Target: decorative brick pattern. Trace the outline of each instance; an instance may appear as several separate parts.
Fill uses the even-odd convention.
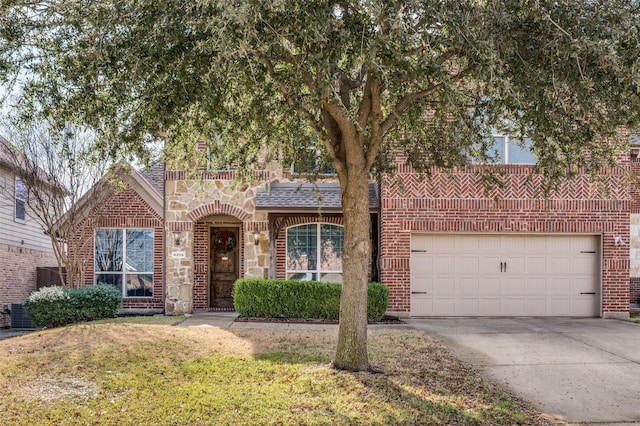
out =
[[[200,219],[210,215],[227,215],[235,217],[241,220],[245,220],[250,214],[240,207],[221,202],[220,200],[214,200],[213,202],[200,206],[188,213],[188,217],[195,222]]]
[[[599,182],[592,182],[584,173],[563,184],[545,200],[539,193],[541,177],[531,174],[532,166],[505,166],[505,186],[486,192],[478,174],[478,166],[459,170],[449,174],[434,169],[430,178],[416,174],[406,166],[401,164],[394,178],[386,177],[382,183],[380,280],[390,287],[389,312],[405,315],[410,315],[410,245],[412,232],[479,233],[580,233],[601,235],[603,248],[602,275],[602,310],[604,316],[629,313],[628,246],[614,244],[614,237],[621,236],[625,242],[629,232],[629,213],[631,205],[626,179],[629,164],[605,171]]]

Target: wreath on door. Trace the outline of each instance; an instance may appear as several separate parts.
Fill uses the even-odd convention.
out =
[[[237,241],[234,233],[227,231],[219,231],[214,233],[214,251],[217,253],[225,253],[233,251],[237,244]]]

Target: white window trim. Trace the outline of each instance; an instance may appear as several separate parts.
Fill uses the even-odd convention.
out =
[[[122,252],[122,271],[96,271],[95,258],[94,261],[94,284],[97,284],[98,275],[122,275],[122,298],[132,299],[149,298],[154,297],[154,290],[152,286],[152,296],[127,296],[126,287],[126,275],[151,275],[153,283],[155,279],[155,275],[153,271],[148,271],[126,272],[126,261],[127,257],[126,253],[127,245],[126,232],[129,230],[147,230],[151,231],[153,240],[155,241],[155,230],[152,228],[128,228],[106,227],[94,229],[94,243],[93,248],[95,257],[95,244],[98,230],[109,229],[113,229],[123,231],[119,234],[123,240],[122,243],[123,247]],[[153,268],[155,268],[155,246],[154,249],[154,263]]]
[[[286,242],[285,247],[285,276],[287,280],[290,274],[305,273],[311,273],[316,275],[315,281],[320,281],[320,274],[328,274],[332,273],[339,274],[343,274],[343,269],[337,270],[324,270],[320,268],[321,264],[321,252],[322,248],[321,231],[322,225],[327,225],[336,226],[342,228],[344,233],[344,226],[342,225],[330,223],[304,223],[291,226],[286,228],[285,239]],[[316,243],[316,269],[312,270],[292,270],[288,269],[288,234],[290,229],[307,225],[315,225],[317,234]]]
[[[21,223],[26,223],[27,217],[27,195],[28,197],[26,185],[20,177],[16,176],[14,182],[14,221]],[[18,201],[24,202],[24,218],[18,218],[17,213],[18,205]],[[21,182],[25,189],[25,197],[23,198],[18,197],[18,182]]]
[[[506,165],[529,165],[531,166],[537,163],[524,163],[520,162],[516,163],[510,162],[509,155],[509,145],[513,144],[514,145],[519,148],[522,148],[517,142],[520,139],[514,139],[513,137],[507,134],[492,133],[492,137],[496,142],[496,138],[504,138],[503,145],[503,161],[495,164]],[[515,142],[510,142],[513,138]],[[527,139],[526,137],[523,139]]]

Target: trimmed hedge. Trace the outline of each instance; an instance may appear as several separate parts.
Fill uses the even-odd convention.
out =
[[[35,324],[41,327],[58,327],[82,321],[90,321],[105,318],[114,317],[122,298],[120,291],[112,285],[106,284],[100,284],[92,286],[77,288],[71,288],[55,286],[51,287],[44,287],[28,296],[24,303],[24,308]]]
[[[311,281],[287,280],[241,279],[235,282],[233,293],[235,308],[239,315],[245,317],[274,318],[278,317],[293,318],[305,318],[337,320],[339,316],[340,297],[342,284]],[[368,283],[368,298],[367,315],[369,320],[380,320],[384,315],[387,308],[389,291],[387,286],[379,283]]]

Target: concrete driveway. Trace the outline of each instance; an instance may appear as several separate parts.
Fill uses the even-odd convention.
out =
[[[446,345],[460,359],[476,366],[495,382],[509,389],[521,398],[531,402],[535,408],[555,418],[576,424],[593,424],[640,423],[640,324],[614,320],[593,319],[537,318],[432,318],[405,320],[410,324]]]

